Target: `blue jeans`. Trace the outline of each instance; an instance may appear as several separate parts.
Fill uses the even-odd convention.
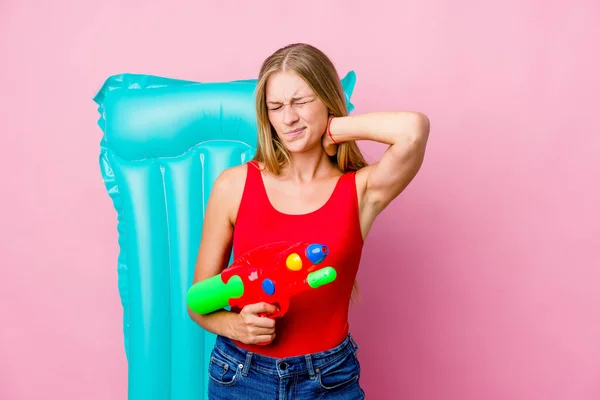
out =
[[[357,355],[358,346],[349,333],[345,340],[336,347],[322,352],[286,358],[273,358],[257,354],[241,349],[226,337],[218,336],[210,358],[209,371],[208,398],[212,400],[230,399],[243,400],[268,400],[343,399],[348,400],[365,398],[365,394],[359,385],[360,373],[360,365]]]

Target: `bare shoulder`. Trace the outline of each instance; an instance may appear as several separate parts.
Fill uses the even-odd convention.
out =
[[[219,190],[227,190],[233,187],[243,187],[246,179],[248,165],[244,164],[225,169],[220,173],[215,182],[215,188],[219,186]]]
[[[216,202],[227,208],[227,213],[232,224],[235,224],[235,221],[241,201],[245,185],[247,174],[247,169],[253,167],[250,165],[243,164],[241,165],[228,168],[221,172],[215,181],[212,190],[211,197],[214,197]]]

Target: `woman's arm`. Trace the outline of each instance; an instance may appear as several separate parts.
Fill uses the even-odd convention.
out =
[[[326,132],[324,139],[324,145],[327,152],[331,152],[331,147],[335,145],[331,139],[338,143],[356,140],[372,140],[389,145],[379,161],[360,170],[357,174],[357,181],[363,181],[362,202],[363,207],[369,208],[372,214],[377,215],[395,198],[406,188],[416,175],[422,165],[429,134],[430,126],[429,120],[426,115],[416,112],[376,112],[359,115],[332,118],[329,129],[331,137]]]
[[[226,267],[231,249],[233,230],[229,213],[230,208],[228,204],[231,196],[227,196],[227,185],[231,186],[228,177],[229,173],[222,173],[215,181],[206,209],[202,238],[195,266],[193,284],[202,281],[218,274]],[[221,310],[205,315],[195,313],[188,306],[188,312],[193,321],[209,332],[232,338],[232,319],[236,316],[231,311]]]
[[[193,284],[209,278],[221,273],[228,263],[232,245],[233,229],[245,181],[246,165],[225,170],[216,180],[211,192],[205,213],[205,218],[202,238],[196,262]],[[188,307],[188,312],[193,321],[209,332],[243,342],[247,344],[270,342],[275,338],[275,321],[265,317],[259,317],[259,313],[272,313],[276,311],[276,307],[267,303],[258,303],[245,306],[239,314],[223,309],[205,315],[197,314]]]

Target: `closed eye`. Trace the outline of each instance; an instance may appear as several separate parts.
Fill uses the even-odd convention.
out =
[[[301,106],[312,102],[315,101],[316,97],[312,97],[312,98],[306,100],[300,101],[299,102],[297,98],[292,104],[293,105],[297,105]],[[269,111],[275,111],[281,109],[283,106],[280,102],[277,106],[268,108]],[[273,102],[272,102],[268,102],[268,104],[278,104]]]

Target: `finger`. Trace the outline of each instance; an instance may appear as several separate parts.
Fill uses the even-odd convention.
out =
[[[247,312],[249,312],[253,314],[266,313],[273,313],[278,309],[273,305],[265,302],[261,302],[259,303],[251,304],[246,306],[245,308]]]
[[[255,327],[251,327],[253,328],[250,328],[248,333],[252,336],[256,336],[271,335],[275,333],[275,332],[274,328]]]
[[[262,335],[254,337],[252,340],[253,343],[261,343],[270,342],[274,340],[276,335],[274,334],[270,335]]]
[[[245,315],[243,319],[245,324],[249,326],[259,327],[264,328],[274,328],[276,324],[275,319],[266,317],[261,317],[255,314],[249,314]]]
[[[260,328],[267,328],[271,329],[275,328],[276,324],[275,320],[271,318],[265,317],[256,317],[256,318],[252,320],[254,326]]]

